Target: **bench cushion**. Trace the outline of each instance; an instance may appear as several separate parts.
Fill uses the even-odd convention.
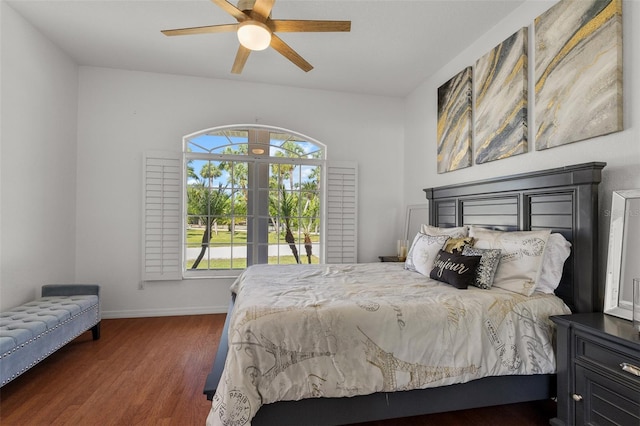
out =
[[[82,312],[98,304],[98,295],[76,295],[74,296],[65,296],[43,297],[14,308],[0,314],[0,354],[4,354],[18,346],[24,344],[53,329]]]

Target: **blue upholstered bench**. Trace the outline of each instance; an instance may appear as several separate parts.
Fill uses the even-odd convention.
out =
[[[76,284],[70,285],[46,285],[42,287],[42,297],[11,309],[0,314],[0,386],[3,386],[90,328],[94,340],[99,339],[101,319],[99,293],[100,289],[99,285]]]

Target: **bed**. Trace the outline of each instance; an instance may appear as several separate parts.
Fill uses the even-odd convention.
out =
[[[464,318],[456,307],[462,294],[477,300],[478,307],[461,309],[488,313],[491,324],[516,323],[517,319],[506,317],[505,309],[492,309],[492,301],[482,302],[488,291],[471,288],[463,291],[437,282],[426,286],[424,277],[404,269],[401,263],[374,264],[273,267],[249,268],[234,285],[229,312],[213,368],[207,379],[204,392],[212,402],[211,420],[224,425],[333,425],[409,416],[477,407],[546,399],[555,396],[555,365],[551,340],[530,340],[515,355],[511,349],[516,341],[523,340],[518,331],[497,327],[489,345],[493,345],[493,354],[478,356],[475,351],[457,347],[426,362],[415,362],[415,355],[407,351],[393,349],[374,332],[387,327],[383,338],[393,340],[400,334],[414,342],[420,333],[412,325],[424,321],[427,310],[411,303],[420,299],[425,287],[433,287],[438,295],[438,306],[447,306],[443,315],[452,315],[463,325]],[[430,226],[445,228],[467,225],[504,231],[550,231],[562,235],[573,247],[554,295],[516,296],[517,301],[508,301],[510,292],[491,288],[492,296],[502,298],[507,306],[530,303],[516,313],[528,324],[528,331],[547,328],[549,315],[571,312],[589,312],[602,309],[602,289],[597,278],[597,234],[598,188],[604,163],[596,162],[425,190],[430,208]],[[289,331],[268,335],[243,327],[253,320],[309,323],[314,333],[292,338]],[[252,395],[240,384],[228,382],[235,372],[254,380],[273,383],[278,395],[290,400],[278,401],[257,386]],[[355,312],[324,307],[332,300],[340,300],[339,286],[349,275],[351,295],[342,297],[344,304],[358,305]],[[338,359],[338,349],[348,341],[363,354],[358,360]],[[298,368],[305,380],[283,379],[281,372],[291,366]],[[370,384],[350,381],[350,370],[363,377],[374,376],[382,379]],[[551,311],[536,307],[539,299],[559,300]],[[429,338],[446,347],[449,337],[437,327],[439,332]],[[319,370],[301,368],[309,360],[325,360]],[[341,380],[327,380],[326,370],[334,367],[342,374]],[[247,306],[249,293],[266,302],[261,306]],[[357,327],[343,326],[340,319],[356,316]],[[466,339],[474,340],[473,325],[464,325]],[[497,369],[486,360],[492,356],[504,365],[504,370]],[[383,286],[397,279],[405,280],[402,286],[390,289]],[[256,285],[256,277],[271,282],[271,286]],[[478,378],[484,365],[490,366],[486,377]],[[346,338],[338,336],[337,330],[349,328]],[[235,363],[238,356],[249,360],[249,364]],[[304,283],[284,288],[284,281]],[[551,361],[547,362],[541,352],[551,352]],[[384,292],[393,294],[389,300],[379,298]],[[292,268],[298,268],[298,278],[290,274]],[[381,323],[374,322],[375,313],[383,318]],[[334,315],[320,316],[320,311],[329,311]],[[539,309],[538,318],[529,314]],[[297,387],[297,397],[290,394]],[[224,372],[228,354],[230,359]]]

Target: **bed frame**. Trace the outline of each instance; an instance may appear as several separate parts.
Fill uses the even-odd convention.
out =
[[[563,278],[556,292],[574,312],[593,312],[602,310],[603,287],[598,277],[597,239],[598,235],[598,185],[601,180],[601,171],[607,163],[594,162],[424,190],[429,201],[430,225],[443,226],[477,225],[502,230],[531,230],[547,228],[560,233],[572,243],[572,253],[565,264]],[[278,402],[261,406],[251,425],[337,425],[412,416],[480,407],[546,399],[556,396],[555,374],[542,375],[486,377],[466,383],[433,388],[341,398],[322,398]],[[232,297],[213,368],[206,381],[204,392],[211,401],[221,376],[228,349],[228,322],[235,303]]]

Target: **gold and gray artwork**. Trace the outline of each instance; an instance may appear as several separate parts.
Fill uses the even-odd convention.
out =
[[[527,60],[527,45],[528,37],[527,28],[522,28],[482,57],[476,61],[474,74],[475,88],[475,160],[477,164],[505,158],[528,152],[527,131],[527,99],[528,95]]]
[[[622,130],[622,0],[563,0],[535,19],[535,116],[536,150],[545,149]]]
[[[471,166],[471,140],[472,136],[471,117],[471,100],[472,70],[470,66],[462,71],[438,88],[438,112],[437,135],[438,142],[437,151],[437,173],[443,173]]]

